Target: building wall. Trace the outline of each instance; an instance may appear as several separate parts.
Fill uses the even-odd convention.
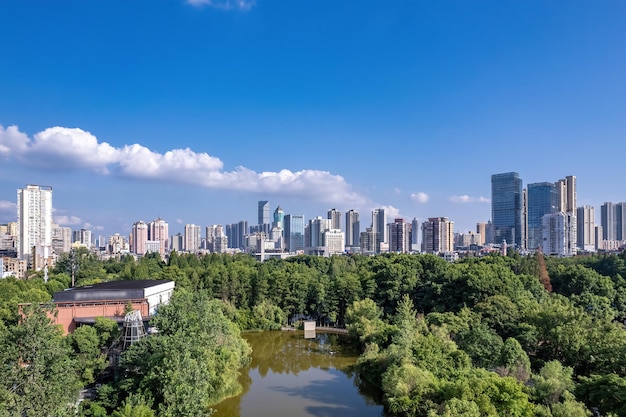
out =
[[[64,302],[56,303],[57,314],[48,313],[48,317],[52,319],[53,323],[61,326],[64,334],[72,333],[76,328],[76,318],[85,318],[106,317],[116,319],[123,319],[124,313],[126,307],[130,301],[133,309],[141,311],[142,317],[148,317],[150,310],[148,300],[123,300],[101,301]]]

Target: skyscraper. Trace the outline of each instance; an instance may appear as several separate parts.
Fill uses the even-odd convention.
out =
[[[147,252],[146,243],[148,240],[148,225],[142,221],[138,221],[132,225],[132,233],[131,238],[132,242],[132,252],[139,255],[143,255]]]
[[[602,234],[603,240],[617,240],[617,211],[614,203],[610,202],[605,202],[601,207],[601,220]]]
[[[268,201],[262,200],[264,201],[258,201],[258,223],[259,225],[270,224],[270,210],[269,201]]]
[[[514,243],[517,247],[521,247],[524,240],[522,222],[522,181],[517,172],[508,172],[510,173],[495,174],[491,176],[492,202],[492,221],[494,229],[494,243],[500,244],[505,240],[509,243]]]
[[[17,190],[17,221],[18,225],[17,246],[17,253],[19,258],[24,258],[29,259],[33,247],[52,247],[52,187],[35,185],[27,185],[25,188]]]
[[[327,213],[327,218],[331,220],[331,229],[341,229],[341,212],[333,208],[334,209],[330,209]]]
[[[436,253],[450,252],[453,250],[454,238],[454,222],[449,221],[447,217],[438,217],[434,218],[430,218],[422,224],[422,250],[427,253]]]
[[[159,252],[161,256],[164,256],[169,248],[169,227],[167,222],[160,218],[158,218],[149,223],[148,228],[149,232],[148,239],[152,241],[159,241]]]
[[[387,227],[385,209],[381,208],[379,209],[374,209],[372,212],[372,230],[375,234],[376,252],[380,252],[380,242],[388,242],[387,231]]]
[[[527,248],[533,250],[542,247],[543,236],[542,235],[542,219],[544,215],[554,213],[558,211],[560,206],[559,195],[557,187],[555,183],[547,182],[536,183],[528,184],[527,188],[528,204],[527,210],[528,216],[528,238],[527,240],[528,244]]]
[[[279,205],[275,210],[273,216],[273,221],[272,228],[276,227],[282,229],[284,229],[284,211]]]
[[[393,223],[389,223],[389,252],[411,253],[411,231],[412,227],[411,223],[406,222],[403,218],[396,218]]]
[[[356,247],[360,245],[360,224],[359,213],[352,209],[347,211],[345,215],[345,240],[346,238],[345,247]]]
[[[576,233],[576,217],[570,212],[560,212],[544,215],[542,221],[542,235],[543,233],[542,249],[544,254],[567,257],[572,256],[576,254],[576,247],[573,246],[576,240],[571,235]]]
[[[411,250],[414,251],[420,251],[419,241],[420,229],[420,225],[419,221],[415,216],[412,220],[411,225],[412,230],[411,237]]]
[[[200,249],[201,237],[200,226],[193,224],[186,224],[184,228],[185,244],[185,250],[188,252],[195,252]]]
[[[586,206],[578,207],[576,219],[577,223],[577,243],[579,248],[585,251],[592,252],[596,250],[595,235],[595,207],[587,205]]]
[[[289,214],[284,217],[285,248],[290,252],[294,252],[299,250],[303,250],[305,246],[304,237],[305,222],[304,215],[295,215]]]
[[[626,240],[626,202],[619,203],[605,202],[601,207],[601,224],[603,231],[603,240],[616,241]]]

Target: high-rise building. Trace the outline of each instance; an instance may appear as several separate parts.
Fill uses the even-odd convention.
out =
[[[374,209],[372,212],[372,230],[375,234],[376,250],[377,254],[381,249],[381,243],[388,242],[386,216],[385,209],[382,208],[378,209]]]
[[[56,254],[66,253],[70,252],[72,243],[72,232],[71,228],[67,227],[62,227],[58,225],[53,225],[52,232],[52,245],[53,249]]]
[[[427,253],[433,253],[435,254],[453,251],[454,237],[454,222],[447,219],[447,217],[438,217],[434,218],[430,218],[422,224],[422,250]]]
[[[555,184],[559,197],[558,210],[567,213],[571,213],[575,216],[577,207],[576,178],[575,176],[566,176],[565,179],[558,180]]]
[[[149,240],[154,241],[159,241],[160,243],[159,252],[161,256],[164,256],[169,248],[169,227],[167,222],[160,218],[158,218],[149,223]]]
[[[277,228],[284,229],[284,211],[279,205],[275,210],[273,215],[273,219],[272,228],[276,227]]]
[[[359,213],[352,209],[347,211],[345,215],[345,247],[358,247],[360,244],[360,224]]]
[[[544,215],[554,213],[560,210],[560,196],[556,183],[546,182],[528,184],[527,189],[528,203],[528,207],[527,211],[528,215],[528,249],[535,250],[542,247],[543,238],[542,231],[542,220]]]
[[[186,224],[184,228],[185,244],[185,251],[193,253],[199,250],[201,245],[201,237],[200,226],[193,224]]]
[[[373,254],[376,249],[376,241],[375,234],[372,227],[370,227],[360,234],[360,245],[362,253],[367,254]]]
[[[175,235],[171,236],[170,242],[171,244],[171,250],[179,253],[183,251],[184,251],[184,237],[180,232]]]
[[[500,244],[505,240],[509,243],[513,243],[518,247],[522,247],[522,243],[525,239],[522,222],[523,199],[522,182],[517,172],[510,172],[509,173],[495,174],[491,176],[492,221],[494,230],[494,243]]]
[[[617,222],[617,210],[615,204],[611,202],[605,202],[601,207],[601,225],[603,234],[602,236],[603,240],[608,240],[610,241],[617,240],[617,231],[618,227]]]
[[[414,251],[419,251],[421,250],[419,245],[420,225],[419,220],[415,217],[414,217],[411,223],[411,231],[412,229],[411,238],[411,250]]]
[[[621,240],[626,240],[626,202],[616,203],[616,221],[617,225],[616,236],[616,240],[623,241]]]
[[[25,188],[17,190],[17,221],[18,225],[17,244],[17,249],[18,257],[29,259],[34,247],[49,247],[51,252],[52,240],[52,187],[35,185],[27,185]]]
[[[410,253],[411,251],[411,238],[412,224],[407,222],[402,218],[396,218],[393,223],[389,224],[389,252]]]
[[[325,246],[324,239],[324,232],[331,229],[330,225],[332,220],[328,219],[325,219],[319,216],[309,221],[308,234],[308,241],[304,243],[308,247],[313,248],[317,248]]]
[[[577,240],[571,236],[576,233],[576,217],[570,212],[556,212],[556,213],[544,215],[542,221],[542,229],[543,239],[542,250],[544,254],[557,256],[568,257],[576,254],[576,248],[574,245]]]
[[[134,223],[132,229],[132,233],[131,238],[132,242],[131,251],[138,255],[143,255],[147,252],[146,243],[148,240],[148,225],[142,221],[137,221],[139,222]]]
[[[331,222],[331,229],[341,229],[341,212],[333,208],[334,209],[330,209],[327,213],[327,218],[332,221]]]
[[[267,225],[268,232],[271,225],[270,222],[270,208],[269,201],[262,200],[264,201],[258,201],[258,225]]]
[[[610,241],[619,241],[626,240],[626,202],[617,203],[605,202],[601,207],[601,224],[603,231],[603,240]]]
[[[287,214],[284,218],[285,249],[290,252],[296,252],[305,248],[305,243],[304,239],[305,231],[305,222],[304,215],[299,215]]]
[[[577,223],[577,244],[579,249],[589,252],[592,252],[596,250],[595,235],[595,207],[587,205],[586,206],[578,207],[576,219]]]
[[[91,249],[92,243],[92,234],[89,230],[82,228],[83,229],[73,231],[73,243],[79,244],[88,249]]]

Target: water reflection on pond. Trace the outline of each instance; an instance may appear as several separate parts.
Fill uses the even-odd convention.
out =
[[[383,409],[379,401],[374,399],[375,391],[368,388],[353,370],[358,354],[338,343],[338,335],[318,333],[315,339],[305,339],[303,332],[278,332],[245,333],[245,337],[253,349],[251,364],[248,368],[242,370],[240,381],[244,389],[240,395],[226,400],[215,407],[217,417],[369,417],[383,416]]]

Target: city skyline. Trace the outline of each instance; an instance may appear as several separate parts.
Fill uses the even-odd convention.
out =
[[[351,208],[361,213],[361,231],[368,227],[370,210],[384,208],[388,218],[425,219],[444,216],[454,221],[456,231],[468,231],[491,217],[490,175],[501,172],[519,172],[526,185],[577,175],[578,206],[595,206],[597,224],[602,203],[626,201],[626,190],[619,188],[626,123],[622,114],[626,104],[626,56],[623,45],[626,8],[618,3],[591,4],[579,0],[557,5],[538,1],[510,4],[492,1],[448,7],[444,4],[417,1],[380,6],[380,2],[249,2],[204,4],[184,2],[69,2],[61,5],[42,2],[1,4],[0,13],[10,17],[0,28],[0,45],[11,64],[0,68],[0,224],[15,220],[15,190],[32,183],[52,186],[55,190],[54,216],[59,225],[93,230],[94,235],[128,234],[135,222],[165,218],[173,235],[187,224],[229,224],[243,220],[255,224],[254,206],[259,199],[309,220],[334,208],[345,214]]]

